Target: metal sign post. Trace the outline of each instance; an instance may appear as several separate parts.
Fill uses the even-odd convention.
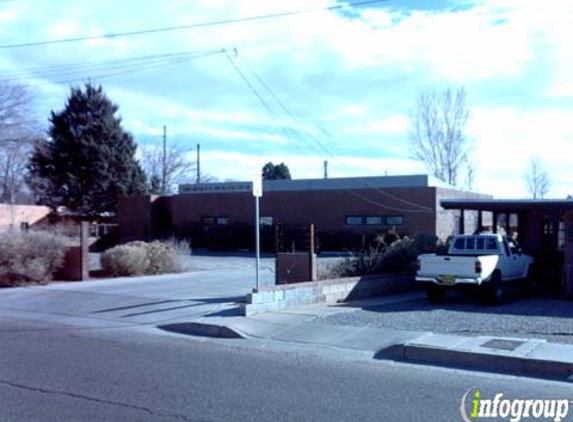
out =
[[[253,195],[255,198],[255,220],[256,242],[256,286],[257,290],[259,289],[260,257],[260,215],[259,200],[262,195],[263,191],[262,186],[262,176],[260,172],[254,174],[253,181]]]

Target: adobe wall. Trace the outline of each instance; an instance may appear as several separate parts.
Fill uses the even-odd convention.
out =
[[[164,237],[168,237],[171,232],[172,226],[172,213],[171,209],[172,197],[152,195],[136,195],[132,196],[120,197],[118,201],[118,212],[117,219],[119,226],[120,243],[124,243],[136,240],[147,240]]]
[[[21,223],[27,223],[31,226],[43,222],[47,218],[51,211],[50,207],[30,205],[14,205],[0,204],[0,232],[4,232],[12,228],[20,228]]]
[[[345,217],[354,215],[371,216],[382,216],[403,215],[405,222],[404,226],[396,228],[399,233],[409,234],[425,231],[433,232],[435,227],[434,212],[420,212],[420,209],[404,202],[416,203],[434,210],[435,206],[434,189],[426,188],[408,188],[344,190],[274,192],[265,192],[261,201],[261,217],[272,216],[275,224],[316,224],[317,230],[334,232],[345,230],[368,233],[380,228],[379,226],[345,226]],[[254,224],[254,199],[249,192],[237,192],[235,193],[225,193],[183,194],[172,197],[172,223],[174,227],[182,227],[186,225],[199,223],[202,217],[229,217],[232,222]]]
[[[420,232],[435,233],[444,239],[458,230],[459,212],[443,210],[439,205],[440,199],[479,198],[489,198],[491,196],[432,187],[306,191],[265,192],[261,200],[261,217],[273,217],[273,224],[315,225],[318,232],[329,232],[352,231],[359,234],[371,234],[377,231],[385,231],[392,227],[369,225],[352,226],[345,224],[345,216],[404,216],[404,225],[393,227],[401,235],[409,235]],[[254,198],[250,192],[226,192],[219,193],[183,194],[166,197],[146,195],[120,198],[118,217],[121,241],[142,240],[165,236],[201,223],[203,217],[228,217],[231,224],[238,223],[254,225]],[[470,212],[466,212],[466,232],[472,232],[475,228],[477,216]],[[418,204],[429,209],[424,210],[411,204]]]

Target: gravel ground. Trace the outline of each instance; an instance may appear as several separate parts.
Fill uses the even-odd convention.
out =
[[[324,318],[329,322],[343,325],[364,326],[405,330],[418,330],[475,336],[484,335],[525,338],[538,338],[556,342],[573,344],[573,302],[547,298],[510,298],[503,305],[491,306],[479,304],[469,299],[457,298],[441,304],[432,304],[424,299],[365,308],[357,311],[337,314]]]

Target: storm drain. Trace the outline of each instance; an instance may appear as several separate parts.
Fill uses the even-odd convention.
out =
[[[526,342],[522,341],[502,339],[492,339],[482,344],[481,347],[496,349],[500,350],[513,351]]]

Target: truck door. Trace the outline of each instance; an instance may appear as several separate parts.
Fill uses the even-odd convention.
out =
[[[517,272],[519,263],[517,254],[513,254],[509,244],[506,237],[504,237],[501,243],[501,253],[498,266],[501,272],[504,279],[513,279],[517,277]]]

